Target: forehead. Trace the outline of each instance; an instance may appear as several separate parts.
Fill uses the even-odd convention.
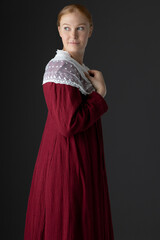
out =
[[[83,23],[87,25],[88,24],[88,20],[86,16],[82,13],[79,11],[75,10],[75,11],[71,13],[67,13],[63,15],[62,16],[60,21],[61,25],[63,24],[67,24],[74,25],[81,24]]]

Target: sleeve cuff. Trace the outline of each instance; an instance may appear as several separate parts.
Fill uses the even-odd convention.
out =
[[[94,100],[94,104],[96,108],[96,112],[97,110],[100,114],[101,112],[101,115],[106,112],[107,112],[108,108],[108,105],[105,100],[98,92],[94,91],[90,94],[89,94],[91,98],[95,99]]]

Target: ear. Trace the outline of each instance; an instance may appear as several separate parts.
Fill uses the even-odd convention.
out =
[[[60,26],[58,26],[58,31],[61,38],[61,33]]]
[[[88,37],[90,38],[92,34],[93,30],[93,26],[91,26],[89,32],[89,36]]]

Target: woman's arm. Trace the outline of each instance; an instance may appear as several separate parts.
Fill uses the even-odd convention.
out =
[[[94,91],[91,94],[87,95],[85,100],[83,100],[80,92],[78,88],[69,85],[63,84],[59,84],[52,82],[43,84],[43,88],[45,97],[48,109],[50,112],[54,120],[56,121],[59,132],[66,137],[69,137],[77,133],[84,131],[94,124],[100,117],[103,114],[108,110],[108,106],[106,102],[102,96],[98,93]]]

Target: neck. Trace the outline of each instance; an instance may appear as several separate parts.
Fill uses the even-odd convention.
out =
[[[82,65],[83,63],[84,52],[81,53],[77,52],[72,52],[68,51],[69,53],[73,59],[75,59],[78,63]],[[64,51],[66,51],[68,50],[66,50],[63,48]]]

